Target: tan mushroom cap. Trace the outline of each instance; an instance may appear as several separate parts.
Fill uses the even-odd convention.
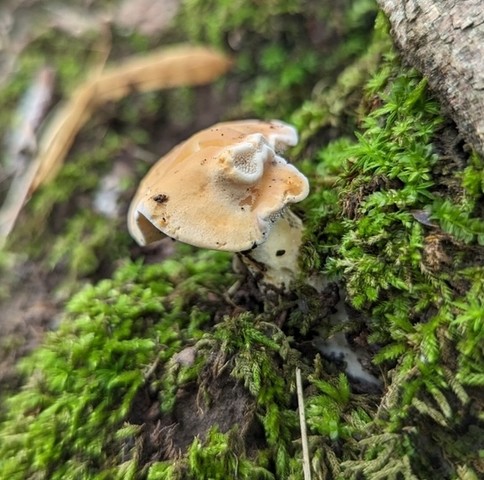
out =
[[[265,241],[272,225],[286,204],[299,202],[307,196],[309,189],[307,178],[277,154],[297,143],[297,131],[291,126],[279,121],[246,120],[217,124],[194,135],[173,149],[154,165],[142,181],[131,204],[128,216],[128,227],[131,234],[141,246],[162,239],[163,233],[173,238],[198,247],[236,252],[250,249]]]

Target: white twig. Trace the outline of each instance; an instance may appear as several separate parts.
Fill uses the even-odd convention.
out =
[[[306,426],[305,410],[303,394],[301,372],[300,368],[296,368],[296,384],[298,403],[299,415],[301,434],[302,447],[303,459],[303,466],[304,480],[311,480],[311,473],[309,453],[308,440]]]

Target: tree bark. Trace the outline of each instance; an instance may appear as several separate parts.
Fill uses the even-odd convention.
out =
[[[376,0],[389,19],[392,27],[392,35],[405,60],[428,78],[429,85],[446,111],[455,121],[462,135],[480,154],[484,156],[484,5],[482,0]]]

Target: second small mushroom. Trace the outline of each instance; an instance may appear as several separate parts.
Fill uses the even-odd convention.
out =
[[[154,165],[142,181],[131,204],[128,216],[128,227],[131,234],[141,246],[162,239],[165,234],[177,240],[199,247],[242,253],[241,257],[251,271],[262,274],[263,282],[285,289],[297,273],[297,259],[302,236],[302,221],[286,208],[287,204],[299,202],[308,196],[309,188],[307,178],[280,156],[283,151],[297,143],[297,132],[293,127],[280,121],[246,120],[220,123],[198,133],[174,148]]]

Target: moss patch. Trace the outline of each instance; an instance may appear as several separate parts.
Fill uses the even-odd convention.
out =
[[[88,287],[70,301],[68,308],[68,317],[56,332],[49,335],[42,347],[22,363],[22,373],[31,377],[28,388],[8,400],[9,412],[2,434],[1,472],[8,478],[26,478],[35,472],[55,478],[94,478],[101,469],[121,479],[135,465],[134,452],[129,440],[141,427],[125,423],[141,386],[152,381],[149,372],[155,362],[167,362],[181,347],[184,338],[194,342],[202,336],[204,324],[213,320],[216,293],[231,277],[226,274],[227,256],[202,253],[195,259],[174,260],[150,267],[128,262],[112,279],[103,281],[95,287]],[[197,373],[193,368],[191,374],[185,373],[185,383]],[[198,304],[192,309],[185,309],[186,304]],[[212,299],[205,298],[209,291]],[[24,419],[17,422],[18,414]]]
[[[368,319],[353,327],[358,339],[363,334],[378,350],[373,360],[382,369],[387,386],[377,414],[366,427],[363,436],[354,447],[359,459],[345,460],[341,465],[349,478],[398,478],[453,478],[462,470],[473,476],[479,472],[478,447],[474,442],[479,431],[477,387],[482,387],[482,349],[476,342],[482,343],[483,296],[482,241],[480,237],[484,224],[478,215],[483,205],[482,162],[457,146],[452,156],[442,154],[442,139],[454,135],[452,126],[440,117],[439,107],[428,94],[425,79],[392,61],[386,63],[367,87],[367,102],[374,107],[366,117],[356,142],[339,139],[318,154],[323,163],[316,170],[317,174],[334,175],[335,166],[345,157],[336,189],[321,188],[309,201],[311,226],[306,263],[308,268],[320,267],[330,276],[339,278],[345,286],[348,301]],[[325,392],[335,399],[336,392]]]

